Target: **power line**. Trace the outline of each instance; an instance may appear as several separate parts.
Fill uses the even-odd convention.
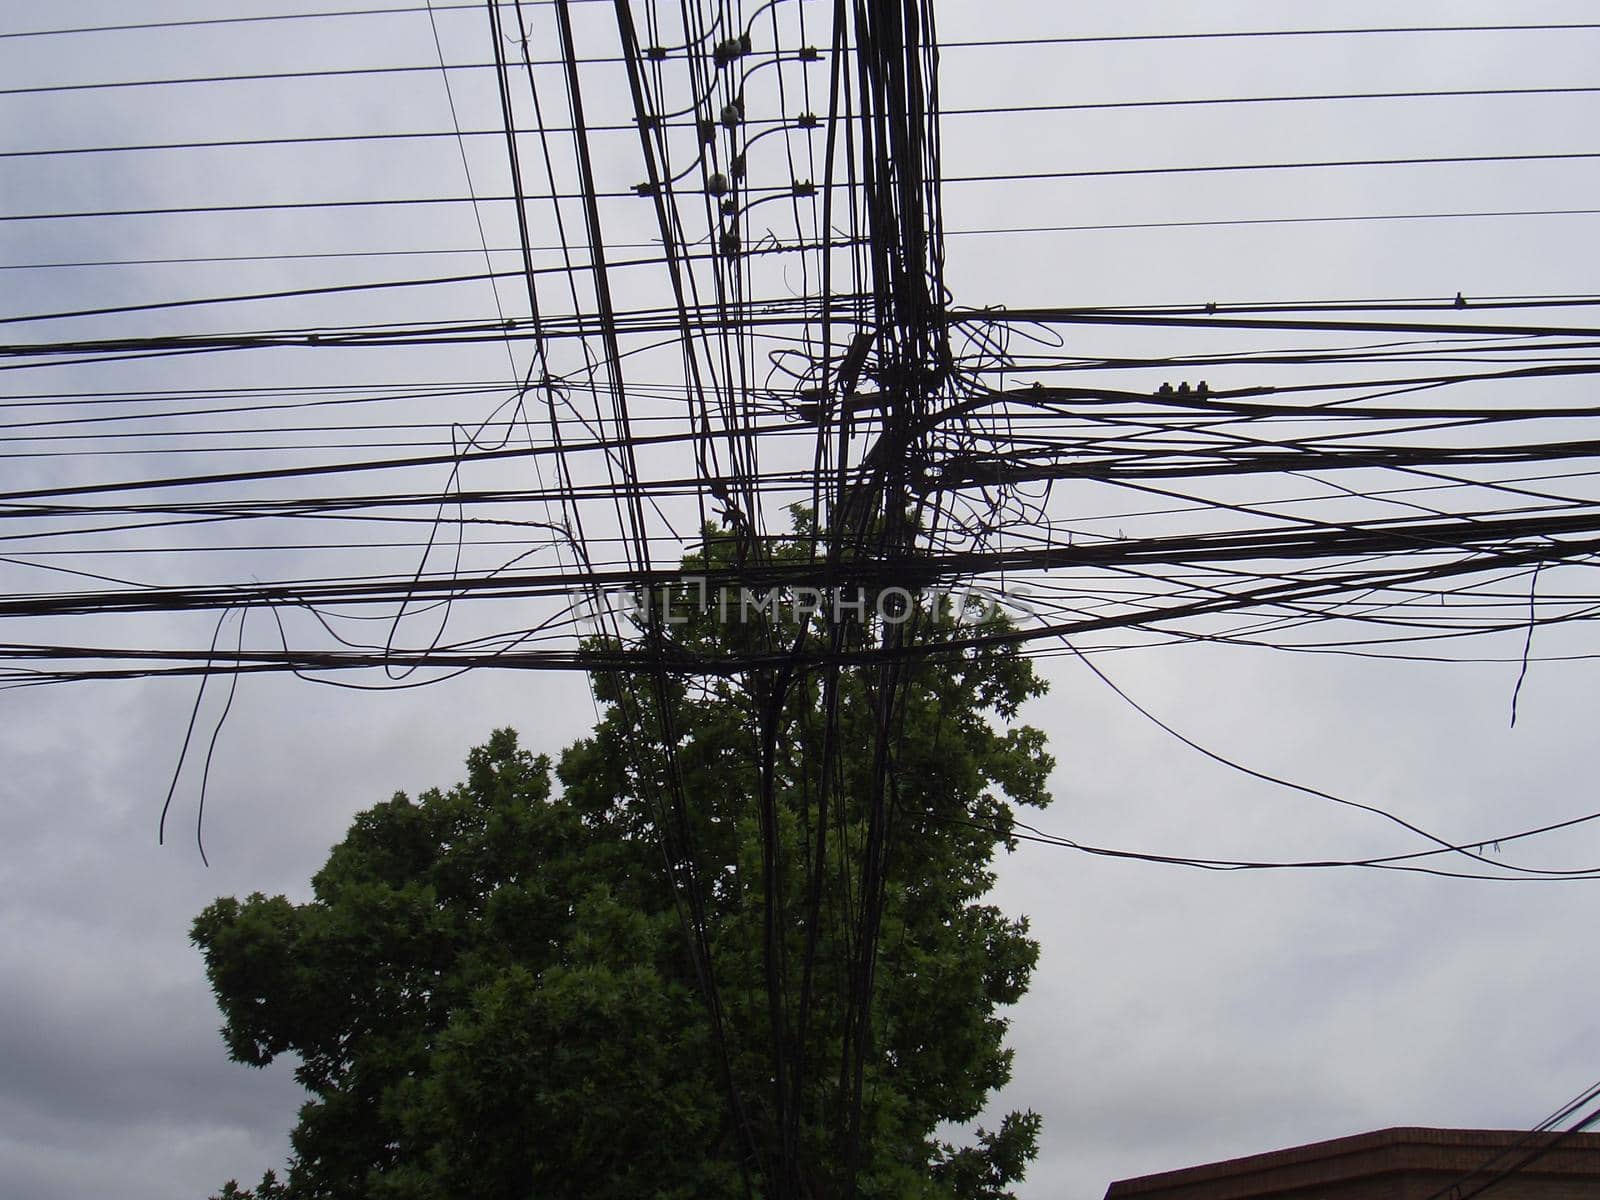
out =
[[[953,40],[940,43],[947,48],[1024,47],[1032,45],[1107,44],[1126,42],[1179,41],[1383,35],[1392,34],[1585,31],[1600,28],[1600,23],[1511,23],[1443,26],[1405,26],[1283,30],[1202,31],[1184,33],[1064,36],[1006,39]],[[384,8],[352,9],[302,13],[245,15],[240,16],[3,32],[0,39],[28,38],[272,22],[283,22],[363,16],[390,16],[427,11],[423,4]],[[477,3],[440,3],[433,6],[437,12],[479,10]],[[520,0],[529,7],[550,7],[556,0]],[[574,4],[605,3],[610,0],[570,0]]]
[[[223,26],[370,16],[389,16],[426,12],[427,5],[407,5],[398,7],[330,10],[301,13],[238,15],[227,17],[200,18],[0,32],[0,39],[19,39],[100,33],[163,30],[192,27]],[[431,6],[438,12],[471,10],[478,11],[482,6],[474,2],[462,3],[442,2]],[[556,0],[520,0],[533,7],[547,7]],[[603,3],[607,0],[570,0],[576,4]]]
[[[1441,89],[1126,100],[957,107],[942,109],[942,119],[986,116],[1176,108],[1238,106],[1380,100],[1558,96],[1600,94],[1600,87],[1575,85],[1514,88]],[[371,131],[358,133],[215,139],[72,147],[49,147],[0,151],[0,159],[334,144],[352,144],[434,140],[442,138],[504,137],[503,130],[473,130]],[[788,127],[791,123],[783,119],[746,118],[746,124],[759,129]],[[589,124],[590,132],[634,132],[634,124]],[[571,126],[551,125],[544,128],[545,133],[572,133]],[[395,68],[362,68],[340,73],[362,74]],[[235,76],[228,79],[286,78],[295,76]],[[465,64],[471,69],[493,68],[493,64]],[[419,66],[402,70],[420,72],[431,68]],[[207,79],[178,82],[212,82]],[[456,65],[445,70],[465,69]]]

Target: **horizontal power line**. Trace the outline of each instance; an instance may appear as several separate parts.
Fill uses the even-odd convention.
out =
[[[1070,35],[940,41],[940,47],[982,48],[1149,42],[1344,36],[1437,34],[1464,33],[1586,31],[1600,30],[1600,22],[1576,22],[1572,23],[1515,23],[1460,25],[1426,25],[1355,27],[1339,29],[1277,29],[1110,35]]]
[[[1540,87],[1439,89],[1228,97],[1181,98],[954,107],[940,110],[939,117],[1109,110],[1407,99],[1470,98],[1593,94],[1599,87],[1574,85]],[[456,63],[360,67],[40,85],[0,88],[0,97],[136,88],[361,77],[500,69],[493,63]],[[379,138],[459,136],[452,130],[409,134],[347,135],[343,137],[227,140],[146,146],[8,152],[0,157],[116,151],[126,149],[166,149],[344,140],[375,140]],[[635,132],[637,126],[626,124],[587,125],[586,132]],[[470,137],[504,136],[504,130],[468,130],[458,135]],[[525,66],[561,67],[561,60],[533,60]],[[575,133],[572,126],[546,126],[543,133]],[[583,59],[586,64],[614,63],[622,60],[599,57]],[[750,125],[787,123],[777,118],[747,120]],[[683,128],[694,127],[692,117],[681,120]]]
[[[1431,156],[1256,163],[1024,172],[998,172],[975,175],[943,176],[942,183],[994,183],[1057,179],[1070,179],[1168,175],[1404,166],[1465,165],[1488,163],[1586,161],[1600,159],[1600,152],[1573,152]]]
[[[442,66],[431,64],[279,71],[217,75],[169,77],[152,79],[81,82],[0,88],[0,96],[14,96],[69,93],[93,91],[292,80],[375,77],[410,74],[436,74],[442,71],[497,70],[495,63],[458,63]],[[537,60],[531,65],[552,67],[565,65],[559,60]],[[610,61],[585,58],[585,62]]]
[[[1045,180],[1159,176],[1183,174],[1236,173],[1405,166],[1466,165],[1502,163],[1594,161],[1600,158],[1600,151],[1435,156],[1206,165],[1115,168],[1027,172],[1001,172],[943,177],[942,184],[985,184]],[[587,199],[585,193],[550,192],[537,194],[382,198],[196,205],[0,215],[0,222],[24,222],[219,213],[505,203]],[[793,186],[749,188],[746,195],[778,197],[794,193]],[[640,199],[637,190],[596,192],[594,199]]]
[[[1371,214],[1262,218],[1236,218],[1205,220],[1138,222],[1010,227],[993,229],[945,230],[945,236],[987,236],[1006,234],[1061,233],[1244,226],[1477,219],[1600,215],[1600,209],[1522,209],[1518,210],[1435,212],[1425,213]]]
[[[227,17],[200,18],[14,31],[0,33],[0,39],[14,39],[185,28],[371,16],[401,15],[415,13],[461,11],[483,11],[481,3],[455,3],[442,0],[430,5],[413,5],[389,8],[373,8],[330,10],[304,13],[269,14],[250,14]],[[521,0],[524,4],[534,7],[547,7],[555,0]],[[611,0],[570,0],[574,4],[607,3]]]
[[[944,237],[960,237],[1240,226],[1478,219],[1532,218],[1600,215],[1600,208],[1570,208],[1363,214],[1339,214],[1320,216],[1240,218],[1019,226],[984,228],[945,228]],[[205,255],[123,259],[70,260],[32,263],[0,263],[0,271],[210,264],[439,256],[483,256],[482,245],[425,249],[311,252],[247,255]],[[608,248],[630,250],[659,248],[659,243],[620,242],[608,244]],[[560,254],[566,250],[562,246],[542,245],[528,248],[534,254]],[[521,246],[489,246],[489,254],[521,254]],[[820,243],[810,242],[784,247],[790,250],[821,250]]]
[[[941,118],[1141,109],[1411,99],[1522,97],[1600,94],[1600,86],[1575,85],[1514,88],[1483,88],[1296,94],[1143,100],[1122,100],[944,108],[939,114]],[[505,138],[504,128],[488,129],[348,133],[258,138],[238,138],[72,147],[51,147],[0,151],[0,159],[330,144],[353,144],[467,138]],[[743,123],[748,127],[803,128],[796,119],[748,117]],[[584,126],[587,133],[637,133],[637,123],[613,124],[597,123]],[[544,124],[536,132],[543,134],[569,134],[577,131],[574,126]],[[693,116],[660,124],[690,129],[696,126]]]
[[[1202,31],[1160,34],[1058,36],[1022,39],[977,39],[941,41],[940,46],[948,48],[1167,41],[1422,34],[1431,33],[1538,32],[1595,30],[1600,23],[1504,23],[1443,26],[1393,26],[1276,30]],[[388,16],[427,12],[482,11],[481,3],[441,3],[382,8],[330,10],[306,13],[264,14],[16,31],[0,33],[0,40],[178,28],[373,16]],[[522,0],[530,7],[548,7],[554,0]],[[614,2],[610,0],[571,0],[574,4]]]

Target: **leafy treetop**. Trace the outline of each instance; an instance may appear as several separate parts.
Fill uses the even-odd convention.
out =
[[[1013,723],[1021,703],[1042,689],[1028,662],[1003,645],[905,665],[898,680],[885,810],[891,818],[854,1162],[844,1049],[853,972],[859,965],[861,859],[873,816],[880,687],[872,670],[741,678],[599,677],[604,712],[592,735],[567,748],[555,770],[502,729],[468,756],[464,782],[364,810],[314,879],[312,900],[219,898],[194,921],[233,1059],[258,1066],[291,1052],[310,1098],[300,1111],[287,1178],[220,1193],[231,1200],[629,1198],[686,1199],[773,1195],[770,1172],[787,1135],[807,1195],[869,1197],[1001,1200],[1035,1154],[1038,1117],[1015,1112],[956,1147],[938,1138],[941,1125],[971,1123],[1011,1072],[1001,1009],[1023,995],[1038,953],[1026,924],[985,903],[997,849],[1012,845],[1013,804],[1044,805],[1051,762],[1039,730]],[[672,635],[690,650],[761,636],[778,645],[803,630],[730,628],[705,611]],[[784,1055],[792,1133],[777,1120],[774,1055]],[[927,613],[921,637],[934,641],[959,629],[954,617]],[[717,1020],[708,1017],[705,977],[714,982]]]

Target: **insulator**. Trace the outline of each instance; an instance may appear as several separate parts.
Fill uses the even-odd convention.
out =
[[[750,51],[751,47],[751,41],[747,34],[737,38],[730,38],[718,43],[714,49],[714,60],[717,67],[725,67]]]

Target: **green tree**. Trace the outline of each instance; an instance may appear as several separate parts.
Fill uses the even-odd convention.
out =
[[[1001,1008],[1022,996],[1038,953],[1025,924],[984,903],[997,849],[1012,845],[1012,804],[1044,805],[1050,761],[1038,730],[1015,724],[1019,704],[1042,689],[1027,661],[1003,645],[984,645],[899,667],[891,694],[881,671],[756,669],[738,676],[597,675],[603,714],[595,731],[552,764],[502,729],[469,755],[465,782],[412,800],[401,794],[362,813],[314,879],[312,901],[218,899],[194,921],[233,1059],[259,1066],[290,1052],[311,1098],[301,1109],[286,1181],[260,1196],[430,1198],[840,1196],[930,1198],[1001,1200],[1036,1152],[1037,1116],[1020,1112],[951,1146],[940,1127],[970,1124],[1011,1071]],[[742,624],[690,603],[672,649],[685,656],[802,642],[817,632],[790,614]],[[993,615],[976,624],[930,609],[918,612],[924,644],[1005,624]],[[873,843],[883,850],[882,911],[863,925],[863,856]],[[893,694],[891,762],[874,753]],[[720,550],[685,564],[715,571],[727,562]],[[840,635],[845,649],[872,634],[865,627]],[[846,1050],[861,1046],[859,1087]],[[869,995],[864,1025],[850,998]],[[779,1183],[776,1162],[799,1164]]]

